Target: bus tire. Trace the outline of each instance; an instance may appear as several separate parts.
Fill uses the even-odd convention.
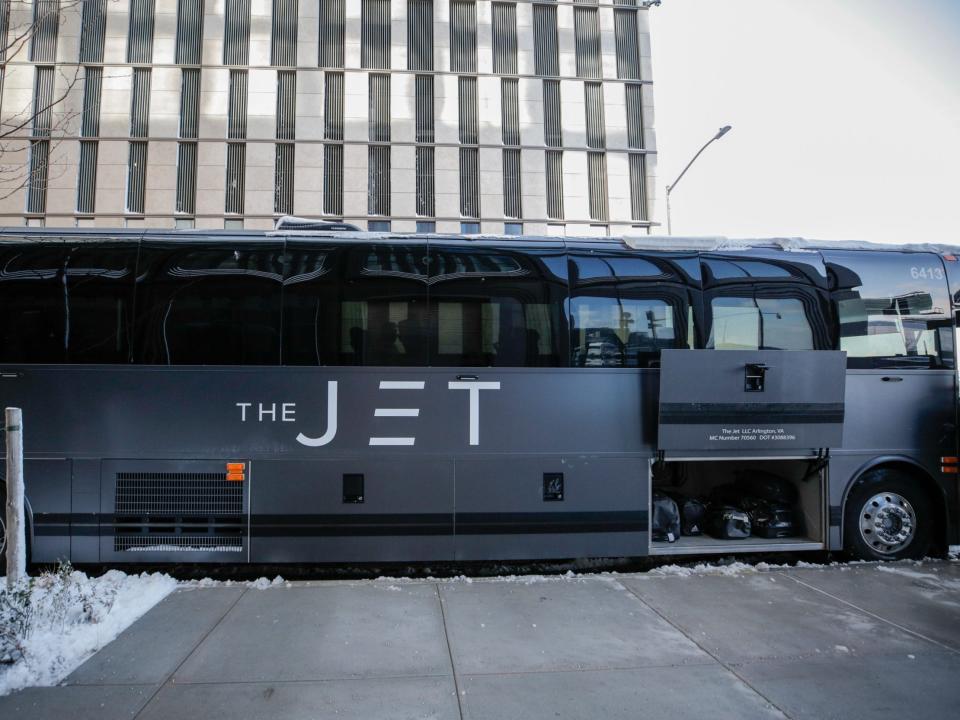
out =
[[[886,560],[919,559],[927,555],[933,536],[933,506],[929,496],[913,476],[895,469],[883,468],[867,472],[856,481],[848,496],[845,512],[844,547],[850,555],[863,560]]]

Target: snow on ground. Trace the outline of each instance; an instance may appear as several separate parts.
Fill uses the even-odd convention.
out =
[[[113,569],[100,577],[92,578],[67,566],[55,573],[47,573],[22,583],[8,591],[4,577],[0,581],[0,696],[24,687],[54,685],[62,680],[92,654],[115,638],[126,628],[176,588],[177,581],[163,573],[130,575]]]

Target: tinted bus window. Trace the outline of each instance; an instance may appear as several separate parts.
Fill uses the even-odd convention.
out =
[[[58,363],[64,361],[66,340],[65,329],[66,307],[63,281],[64,249],[62,242],[41,243],[11,239],[0,242],[0,360],[9,363]]]
[[[284,364],[296,365],[426,366],[427,360],[427,246],[393,242],[324,244],[311,241],[289,240],[288,245],[287,274],[284,283]]]
[[[563,364],[562,348],[567,340],[563,309],[567,293],[565,251],[560,243],[527,243],[506,248],[482,242],[430,241],[429,299],[432,321],[430,364],[441,366],[481,367],[485,366],[526,367],[558,366]]]
[[[849,367],[870,368],[924,367],[949,367],[952,344],[950,302],[943,266],[938,255],[920,253],[835,251],[823,253],[829,267],[839,323],[839,349],[847,352]]]
[[[122,241],[90,242],[69,242],[65,249],[65,292],[69,303],[66,321],[67,363],[126,363],[130,361],[130,341],[138,246],[136,242]]]
[[[283,244],[278,242],[256,242],[239,239],[214,243],[202,241],[181,242],[144,241],[141,248],[137,280],[134,355],[136,362],[149,364],[260,365],[279,363]]]
[[[695,348],[695,309],[699,304],[699,269],[696,255],[641,255],[628,251],[604,250],[572,246],[570,253],[570,312],[571,364],[580,367],[656,367],[662,348]]]
[[[701,257],[705,311],[708,325],[706,347],[710,349],[754,350],[759,349],[802,350],[829,349],[831,345],[831,325],[827,287],[826,270],[818,253],[794,253],[795,257],[780,252],[757,249],[741,253],[705,254]]]

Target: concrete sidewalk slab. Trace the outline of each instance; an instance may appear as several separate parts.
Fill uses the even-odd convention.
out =
[[[491,581],[442,584],[441,588],[453,656],[458,671],[465,674],[638,667],[711,662],[710,657],[615,582],[598,579],[553,579],[530,582],[503,582]]]
[[[640,718],[668,718],[672,720],[704,720],[720,718],[736,718],[740,720],[783,718],[783,714],[720,665],[664,667],[652,667],[634,670],[533,673],[498,675],[468,676],[461,679],[461,686],[465,691],[461,698],[465,717],[471,720],[502,720],[512,718],[527,720],[566,718],[574,719],[633,720]]]
[[[881,718],[941,718],[956,717],[960,706],[960,656],[949,652],[927,650],[915,653],[913,658],[903,654],[792,661],[772,661],[739,666],[736,671],[752,686],[772,700],[791,718],[815,720],[834,718],[845,720],[877,720]]]
[[[30,688],[0,698],[0,718],[7,720],[49,720],[62,718],[66,720],[110,720],[135,717],[157,691],[158,686],[148,685],[100,686],[102,685],[46,688]]]
[[[319,680],[345,678],[444,675],[452,674],[437,590],[433,583],[392,585],[369,583],[281,587],[248,591],[175,674],[174,682],[258,682]]]
[[[758,573],[738,576],[646,577],[622,580],[646,603],[723,662],[740,663],[779,658],[807,658],[822,655],[854,653],[861,655],[894,654],[904,655],[934,648],[930,643],[777,573]]]
[[[340,720],[406,720],[410,718],[427,718],[439,720],[456,720],[459,716],[457,696],[452,676],[445,678],[360,679],[316,682],[176,685],[166,685],[137,720],[201,719],[206,720],[314,720],[329,718]]]
[[[244,587],[217,587],[200,590],[188,588],[175,591],[164,599],[125,632],[95,655],[67,678],[67,684],[162,684],[234,604],[245,591]]]
[[[837,598],[934,640],[960,652],[960,567],[950,565],[919,567],[897,565],[850,566],[842,570],[808,570],[790,571],[789,577],[814,587]]]

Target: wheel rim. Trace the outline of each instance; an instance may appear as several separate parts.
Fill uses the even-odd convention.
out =
[[[902,496],[896,493],[886,492],[876,494],[867,500],[860,511],[859,527],[862,539],[874,551],[883,555],[891,555],[903,550],[911,543],[915,536],[917,527],[916,514],[911,504]]]

